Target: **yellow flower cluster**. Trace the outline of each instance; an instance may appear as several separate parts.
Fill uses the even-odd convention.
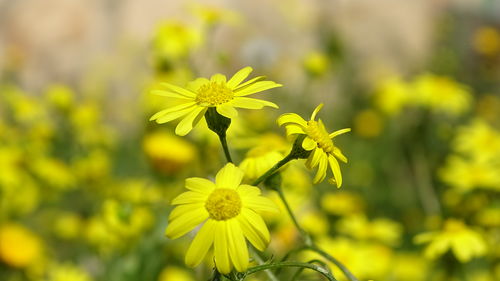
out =
[[[379,86],[374,97],[374,102],[377,107],[386,114],[394,116],[398,114],[407,107],[418,106],[429,109],[429,110],[451,116],[459,116],[464,114],[470,109],[472,100],[470,90],[465,86],[455,81],[449,77],[432,74],[423,74],[416,77],[412,81],[408,82],[399,77],[393,77],[382,81]]]

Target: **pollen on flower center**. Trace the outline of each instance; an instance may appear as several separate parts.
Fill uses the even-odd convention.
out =
[[[217,188],[210,194],[205,204],[205,207],[209,214],[212,219],[217,220],[227,220],[236,216],[240,213],[241,207],[241,201],[240,197],[236,191],[232,189],[222,188]]]
[[[234,95],[232,90],[227,87],[225,82],[219,82],[221,83],[214,82],[210,82],[203,85],[198,89],[196,99],[195,99],[198,104],[204,106],[214,106],[218,105],[223,104],[233,99]]]
[[[311,120],[307,122],[307,126],[305,129],[307,135],[317,143],[319,148],[323,149],[323,151],[328,152],[326,153],[332,152],[334,147],[333,142],[329,136],[328,132],[325,130],[324,126],[320,126],[317,121]]]

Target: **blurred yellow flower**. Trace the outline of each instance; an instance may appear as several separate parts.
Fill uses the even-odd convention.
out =
[[[49,87],[46,92],[45,97],[49,104],[57,109],[65,111],[69,110],[74,104],[74,93],[68,86],[56,84]]]
[[[249,179],[256,179],[261,176],[283,158],[283,154],[277,151],[266,151],[261,149],[261,147],[256,147],[248,152],[246,158],[241,162],[240,167],[245,173],[245,177]]]
[[[159,276],[158,281],[195,281],[195,279],[193,275],[188,271],[179,267],[173,266],[168,266],[162,270]]]
[[[235,24],[240,23],[241,19],[240,15],[230,10],[225,9],[221,7],[210,6],[208,5],[196,3],[191,3],[190,7],[193,13],[200,18],[202,22],[210,27],[216,24],[220,23]]]
[[[143,148],[146,154],[156,168],[160,171],[167,174],[174,174],[180,171],[196,159],[197,152],[195,147],[189,142],[176,136],[163,131],[158,131],[146,135],[143,140]]]
[[[494,56],[500,52],[500,32],[493,27],[485,26],[480,28],[475,32],[473,40],[473,45],[477,52],[483,55],[488,56]]]
[[[393,251],[387,246],[375,243],[370,243],[357,241],[342,237],[337,238],[323,237],[318,240],[318,246],[334,257],[339,260],[360,280],[366,280],[370,279],[377,280],[385,280],[386,275],[393,267]],[[332,270],[335,277],[341,280],[347,280],[334,264],[327,262]],[[306,259],[318,258],[324,260],[316,254],[311,253],[307,253]]]
[[[463,192],[476,188],[483,188],[487,189],[500,190],[500,165],[487,161],[480,161],[476,159],[468,160],[456,155],[449,156],[445,165],[438,172],[441,179],[446,183],[454,187]]]
[[[445,221],[443,229],[440,231],[423,233],[415,236],[414,241],[418,244],[428,243],[424,253],[426,257],[433,259],[444,254],[450,249],[458,260],[463,263],[467,262],[473,258],[483,256],[486,254],[487,246],[485,241],[481,234],[467,227],[462,221],[454,219],[449,219]]]
[[[500,156],[500,131],[495,129],[487,123],[479,119],[477,119],[467,125],[460,127],[457,135],[452,146],[456,151],[464,153],[471,156],[476,159],[480,160],[480,161],[492,159],[498,159]]]
[[[353,193],[345,192],[328,192],[322,195],[321,202],[321,207],[328,213],[335,215],[348,215],[358,213],[364,209],[364,203],[362,199],[359,195]]]
[[[376,219],[370,222],[365,215],[359,214],[352,214],[354,215],[347,216],[339,220],[337,224],[337,228],[339,232],[347,234],[354,238],[361,240],[367,240],[371,239],[383,242],[390,245],[396,245],[399,243],[402,232],[402,226],[396,222],[383,218]]]
[[[42,257],[42,242],[39,237],[28,229],[21,225],[12,223],[8,223],[0,226],[0,260],[12,267],[24,268],[34,264]]]
[[[498,112],[500,112],[500,96],[493,94],[486,94],[478,97],[476,104],[476,111],[479,118],[484,120],[493,124],[498,121],[499,117]]]
[[[78,215],[74,213],[60,213],[54,220],[53,229],[57,236],[66,239],[73,239],[78,238],[82,231],[83,226],[83,222],[82,218]]]
[[[48,276],[44,281],[91,281],[92,279],[90,275],[85,271],[77,266],[69,263],[62,264],[56,264],[52,265],[49,269]]]
[[[55,158],[41,157],[36,157],[31,163],[33,171],[41,180],[53,187],[57,189],[63,190],[73,188],[76,182],[74,175],[68,166],[64,163]]]
[[[330,63],[328,58],[325,54],[315,51],[307,54],[304,59],[303,62],[304,69],[312,76],[320,76],[324,74],[325,74],[329,67],[329,63]]]
[[[137,237],[151,226],[154,221],[154,216],[151,210],[144,206],[135,206],[129,203],[121,202],[111,199],[109,199],[104,202],[102,212],[102,217],[109,231],[117,235],[122,238],[133,238]]]
[[[342,184],[342,176],[337,158],[347,164],[347,159],[342,153],[339,148],[334,145],[332,138],[344,133],[350,132],[351,128],[342,129],[329,134],[328,133],[321,119],[315,120],[317,114],[324,105],[320,103],[313,112],[309,121],[305,121],[302,117],[294,113],[287,113],[280,116],[277,121],[279,126],[285,125],[287,136],[299,134],[306,136],[302,143],[302,148],[307,151],[311,151],[306,163],[307,168],[312,169],[319,165],[316,175],[312,182],[316,184],[323,181],[326,176],[328,165],[331,169],[334,176],[327,181],[332,184],[336,184],[339,189]]]
[[[184,103],[161,111],[153,115],[149,121],[155,120],[159,124],[165,123],[183,117],[175,129],[177,135],[183,136],[189,133],[193,128],[203,117],[208,108],[215,108],[219,114],[228,118],[235,118],[238,114],[235,108],[260,109],[266,106],[277,108],[279,107],[272,102],[246,97],[246,96],[269,89],[283,86],[272,81],[260,81],[264,78],[261,76],[243,82],[252,71],[252,67],[245,67],[236,73],[230,80],[226,81],[226,76],[219,74],[213,75],[210,80],[203,78],[199,78],[189,83],[185,89],[171,84],[165,83],[161,84],[168,90],[157,90],[152,93],[167,97],[181,99]]]
[[[319,236],[320,235],[327,235],[329,228],[329,224],[328,220],[326,216],[320,212],[316,210],[309,210],[303,214],[302,213],[298,219],[300,224],[304,230],[313,235]]]
[[[353,132],[362,137],[368,138],[372,138],[376,137],[380,135],[383,129],[383,121],[380,115],[376,111],[369,109],[358,112],[354,119],[354,127]]]
[[[394,116],[400,113],[403,108],[411,102],[412,96],[412,91],[410,85],[404,81],[399,77],[393,77],[381,81],[380,85],[377,87],[376,92],[374,98],[374,103],[381,111],[390,116]]]
[[[257,249],[263,251],[270,238],[269,232],[264,222],[258,212],[275,212],[277,208],[272,201],[262,196],[259,188],[248,185],[240,185],[244,172],[230,162],[216,174],[215,183],[203,178],[186,178],[186,186],[190,191],[181,194],[172,200],[172,204],[176,206],[169,215],[169,223],[166,229],[166,236],[172,239],[179,238],[195,228],[199,224],[203,224],[186,253],[185,261],[188,266],[196,266],[201,262],[213,244],[214,248],[214,261],[219,272],[226,274],[230,272],[233,267],[240,272],[245,271],[248,266],[249,256],[245,238],[249,240]]]
[[[426,280],[427,272],[429,266],[427,261],[421,256],[416,254],[408,253],[398,253],[393,260],[392,275],[396,278],[393,280],[415,281],[419,281]]]
[[[259,144],[247,152],[245,158],[238,167],[245,172],[245,177],[248,179],[256,179],[264,174],[268,170],[284,157],[283,151],[287,148],[286,141],[280,136],[273,134],[263,134],[254,141]],[[280,170],[283,171],[284,167]]]
[[[203,39],[203,33],[196,29],[184,23],[176,21],[168,21],[163,23],[162,23],[156,28],[152,45],[153,56],[156,62],[160,62],[164,60],[169,61],[186,58],[192,50],[199,46]]]
[[[413,85],[415,93],[415,101],[421,105],[426,106],[435,111],[454,116],[460,115],[466,112],[471,107],[472,97],[468,88],[464,85],[460,84],[452,79],[448,77],[431,74],[425,74],[419,76],[414,80]]]

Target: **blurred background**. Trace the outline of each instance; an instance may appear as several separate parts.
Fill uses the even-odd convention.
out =
[[[228,140],[236,161],[279,158],[292,146],[275,122],[280,113],[295,112],[306,118],[321,101],[326,104],[319,116],[331,132],[349,126],[353,131],[334,140],[350,161],[341,167],[345,179],[341,190],[325,183],[311,187],[311,174],[300,161],[288,167],[284,179],[285,190],[301,223],[326,251],[344,263],[361,280],[458,280],[487,281],[500,280],[500,15],[500,0],[431,0],[409,1],[387,0],[162,1],[156,0],[0,0],[0,280],[90,281],[137,280],[181,281],[207,280],[211,273],[211,260],[195,269],[184,267],[183,258],[192,236],[172,241],[163,236],[172,198],[184,190],[183,182],[186,177],[213,177],[224,163],[217,136],[201,125],[183,139],[172,134],[176,123],[161,125],[147,121],[152,114],[176,102],[150,94],[162,81],[182,86],[193,79],[222,73],[228,76],[245,66],[252,66],[255,73],[285,86],[258,95],[279,105],[280,110],[243,111],[228,131]],[[268,218],[273,240],[265,256],[279,259],[300,241],[285,212]],[[305,271],[298,280],[322,280],[320,276]],[[314,258],[310,252],[294,257],[304,261]],[[246,280],[267,280],[267,275],[254,275]],[[289,280],[292,270],[283,272],[283,280]],[[338,280],[346,280],[332,267]]]

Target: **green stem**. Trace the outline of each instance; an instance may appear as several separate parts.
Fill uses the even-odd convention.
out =
[[[264,270],[282,267],[296,267],[314,270],[315,271],[321,274],[326,277],[329,281],[337,281],[327,270],[319,266],[312,264],[308,263],[296,262],[276,262],[278,263],[265,264],[252,267],[247,270],[247,275],[248,275]]]
[[[251,252],[253,252],[253,256],[255,260],[256,260],[259,265],[261,265],[265,264],[263,259],[261,257],[258,252],[254,251]],[[271,281],[279,281],[279,280],[274,273],[270,270],[265,270],[265,272]]]
[[[220,141],[223,148],[224,152],[226,158],[229,163],[233,163],[229,150],[226,138],[226,135],[218,134]]]
[[[314,263],[318,263],[319,264],[329,271],[330,274],[334,277],[332,273],[329,269],[327,265],[327,264],[320,260],[314,259],[307,262],[310,264]],[[299,268],[292,277],[291,280],[291,281],[295,281],[295,279],[297,279],[304,269],[305,268]]]
[[[298,230],[302,237],[306,246],[312,246],[313,242],[309,234],[301,227],[292,210],[282,190],[281,186],[275,186],[274,188],[277,192],[286,209],[288,214],[296,228]]]
[[[272,175],[283,166],[293,159],[297,159],[291,154],[293,153],[290,153],[272,167],[265,173],[257,179],[251,184],[254,186],[256,186],[265,180]]]

